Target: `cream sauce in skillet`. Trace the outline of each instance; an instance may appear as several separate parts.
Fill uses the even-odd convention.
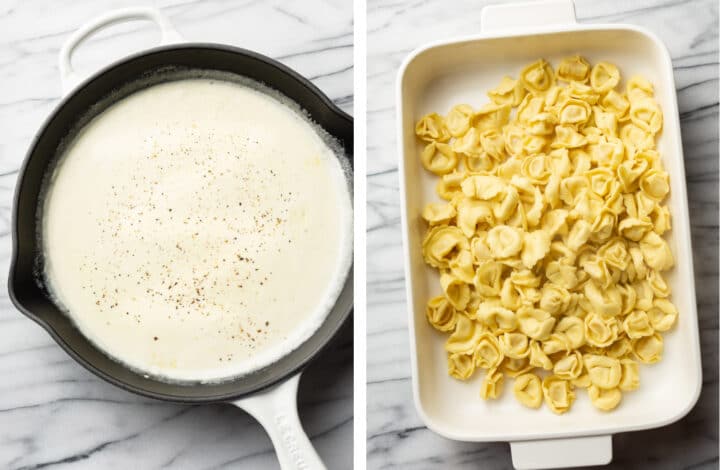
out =
[[[162,83],[134,93],[109,107],[86,125],[68,146],[49,182],[42,214],[42,235],[47,285],[85,336],[113,358],[137,370],[173,381],[216,381],[244,374],[270,364],[305,341],[321,324],[342,288],[352,257],[352,211],[345,173],[334,153],[305,118],[287,104],[252,87],[221,80],[198,78]]]

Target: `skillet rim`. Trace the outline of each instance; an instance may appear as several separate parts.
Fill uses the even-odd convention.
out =
[[[272,373],[272,369],[291,357],[326,328],[328,324],[324,323],[310,337],[293,351],[267,367],[250,373],[249,376],[270,372],[267,377],[249,390],[236,390],[242,387],[244,376],[218,383],[187,383],[164,382],[153,377],[144,377],[142,373],[131,369],[107,355],[104,351],[88,341],[96,349],[107,358],[133,374],[162,386],[201,389],[223,385],[236,388],[226,393],[187,396],[151,391],[126,382],[91,363],[57,332],[55,327],[28,309],[16,296],[16,272],[20,265],[28,260],[19,258],[19,230],[18,223],[20,191],[26,186],[25,177],[28,164],[35,154],[40,140],[58,114],[74,96],[81,93],[94,81],[120,67],[149,55],[186,49],[199,49],[212,50],[242,55],[270,66],[276,73],[285,75],[294,80],[321,102],[323,106],[342,122],[341,127],[349,126],[349,145],[344,149],[351,167],[354,167],[353,142],[353,117],[341,109],[312,82],[292,69],[278,61],[253,51],[225,44],[206,42],[186,42],[184,43],[153,47],[123,57],[101,68],[83,80],[70,91],[63,95],[35,133],[19,169],[13,196],[10,228],[12,247],[7,285],[9,297],[12,303],[21,313],[41,326],[51,337],[72,359],[94,375],[111,384],[134,394],[163,401],[188,404],[227,402],[258,393],[302,371],[335,341],[340,330],[346,325],[354,310],[353,301],[338,314],[338,319],[327,333],[325,340],[320,343],[302,360],[291,361],[284,372]],[[338,299],[346,295],[353,296],[354,262],[350,266],[348,274]],[[50,155],[43,164],[46,171],[54,155]],[[269,81],[260,81],[270,88],[276,89]],[[296,98],[280,91],[292,100],[297,102]],[[333,315],[337,303],[327,315]],[[60,314],[65,314],[51,301]],[[36,197],[34,206],[37,211],[38,201]],[[92,100],[96,103],[104,97]]]

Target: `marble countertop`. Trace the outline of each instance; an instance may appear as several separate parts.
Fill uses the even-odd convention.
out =
[[[477,0],[433,1],[400,0],[392,2],[369,0],[368,5],[368,218],[367,222],[368,374],[368,469],[430,469],[439,468],[496,470],[512,468],[508,445],[504,443],[471,443],[450,441],[426,429],[416,412],[411,391],[408,336],[402,258],[395,124],[395,79],[399,64],[410,51],[425,42],[478,32],[481,6],[490,2]],[[672,2],[658,0],[626,1],[576,0],[577,21],[591,23],[612,22],[642,25],[656,33],[669,48],[672,55],[679,103],[688,187],[703,360],[703,390],[698,404],[685,419],[666,427],[648,431],[622,434],[614,436],[614,461],[607,469],[642,469],[665,470],[718,468],[718,51],[718,6],[715,0]]]
[[[57,56],[60,45],[80,24],[110,9],[143,4],[158,6],[187,40],[226,43],[253,50],[278,59],[309,78],[347,112],[352,112],[353,92],[352,6],[346,0],[316,0],[299,3],[277,1],[179,0],[76,0],[68,3],[51,0],[2,0],[0,8],[0,238],[0,376],[0,469],[70,468],[75,469],[152,469],[279,468],[268,437],[251,416],[229,405],[181,406],[137,397],[105,383],[80,367],[55,344],[47,333],[12,307],[5,289],[10,251],[10,207],[17,172],[31,139],[60,97]],[[352,331],[350,324],[330,350],[308,368],[301,382],[299,401],[301,420],[329,468],[350,468],[352,464],[353,409]],[[135,23],[112,27],[79,48],[73,62],[80,71],[92,71],[123,55],[154,45],[158,35],[150,23]]]

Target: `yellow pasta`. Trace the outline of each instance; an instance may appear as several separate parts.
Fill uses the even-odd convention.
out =
[[[626,337],[621,337],[607,348],[603,351],[610,357],[617,358],[617,359],[626,358],[630,356],[632,352],[632,346],[630,340]]]
[[[481,135],[484,131],[501,129],[507,122],[510,116],[511,106],[508,104],[504,104],[488,103],[478,110],[473,117],[472,125]]]
[[[566,341],[570,349],[577,349],[584,345],[586,341],[585,335],[584,324],[582,318],[571,316],[567,316],[560,319],[555,328],[553,335],[562,335],[564,341]]]
[[[622,396],[620,389],[616,388],[607,389],[601,388],[593,384],[588,387],[588,394],[593,405],[597,408],[603,411],[609,411],[617,407],[621,400]]]
[[[439,175],[447,174],[453,171],[457,165],[458,159],[456,153],[452,150],[448,144],[437,142],[432,142],[427,145],[422,154],[421,161],[425,169]]]
[[[567,355],[558,360],[554,365],[553,372],[557,377],[567,380],[577,379],[583,371],[583,364],[582,355],[579,351],[575,351]]]
[[[414,130],[423,147],[418,154],[424,168],[439,177],[435,192],[444,201],[428,203],[421,215],[428,228],[422,246],[424,261],[439,272],[441,294],[427,300],[426,319],[435,330],[448,336],[445,346],[450,377],[468,381],[479,370],[485,370],[479,393],[482,399],[500,398],[506,376],[514,379],[513,394],[522,405],[537,409],[544,403],[557,415],[570,411],[578,389],[585,389],[594,407],[607,413],[620,405],[623,394],[640,388],[640,364],[654,364],[663,358],[663,334],[674,328],[679,316],[663,273],[674,266],[673,252],[664,235],[671,230],[671,217],[665,202],[672,188],[654,142],[662,131],[663,115],[649,80],[633,75],[619,91],[620,71],[614,64],[602,61],[593,65],[580,55],[562,59],[555,70],[542,58],[523,68],[516,79],[507,75],[487,95],[491,102],[477,106],[461,103],[448,110],[446,115],[431,112],[419,120]]]
[[[512,331],[517,328],[517,321],[514,312],[499,306],[496,306],[489,303],[482,303],[479,308],[476,315],[479,321],[484,325],[491,329],[496,335],[500,333]]]
[[[475,370],[475,364],[472,355],[461,353],[450,353],[448,356],[448,371],[449,375],[459,380],[466,380],[471,377]]]
[[[458,315],[456,326],[452,334],[448,339],[445,345],[446,350],[450,353],[460,353],[472,355],[478,343],[484,332],[482,326],[465,315]]]
[[[639,368],[637,362],[630,359],[620,359],[621,371],[621,379],[619,385],[620,390],[625,391],[630,391],[638,389],[640,382],[639,379]]]
[[[483,399],[495,399],[499,397],[502,392],[502,389],[504,381],[504,376],[502,372],[495,369],[492,369],[487,373],[482,382],[480,394]]]
[[[650,268],[661,271],[667,270],[672,267],[674,260],[672,253],[666,241],[660,236],[654,232],[648,232],[640,242],[640,248],[644,258],[645,262]]]
[[[530,342],[529,363],[531,366],[541,368],[545,370],[552,370],[553,366],[552,362],[545,352],[543,350],[540,342],[535,340],[531,340]]]
[[[625,119],[630,108],[630,103],[626,97],[611,88],[601,100],[600,102],[602,106],[600,110],[604,110],[615,115],[616,119],[621,121]]]
[[[457,214],[456,209],[453,205],[445,203],[430,203],[424,209],[422,215],[423,219],[431,226],[440,225],[445,225],[455,218],[456,214]]]
[[[549,234],[543,230],[537,230],[530,233],[526,233],[524,239],[524,244],[521,255],[521,259],[524,266],[529,269],[532,269],[540,259],[544,258],[550,248],[551,239]]]
[[[527,358],[530,353],[529,344],[529,339],[525,334],[519,333],[512,333],[506,332],[499,338],[503,353],[505,357],[517,359]]]
[[[600,62],[593,67],[590,76],[590,82],[592,87],[596,92],[605,93],[613,89],[618,84],[620,77],[619,71],[615,65],[605,62]]]
[[[504,357],[502,350],[496,336],[489,333],[485,333],[480,338],[474,352],[475,365],[481,368],[488,369],[495,368],[500,365]]]
[[[482,148],[480,144],[480,132],[474,127],[472,127],[463,133],[462,136],[454,140],[451,145],[451,151],[462,154],[468,157],[486,158],[485,157],[482,152]]]
[[[616,319],[612,317],[607,318],[594,312],[591,312],[586,315],[584,320],[585,328],[585,336],[587,343],[593,346],[603,348],[608,347],[617,340],[619,327]]]
[[[654,89],[652,84],[646,79],[640,76],[633,76],[627,81],[626,91],[628,98],[631,102],[640,100],[646,98],[654,97]]]
[[[440,278],[440,282],[443,293],[452,306],[462,312],[467,306],[471,297],[471,291],[469,285],[458,278],[449,273],[443,273]]]
[[[587,60],[580,56],[576,56],[572,57],[569,57],[562,60],[559,65],[556,74],[558,79],[569,82],[574,81],[582,83],[588,81],[590,70],[590,65]]]
[[[521,332],[530,337],[536,340],[541,341],[549,338],[556,321],[548,312],[525,305],[523,305],[517,312],[516,316],[518,320],[518,327]]]
[[[547,91],[554,83],[554,73],[549,63],[541,59],[524,68],[520,74],[520,79],[522,83],[529,92],[535,94]]]
[[[542,382],[542,388],[545,401],[552,411],[557,414],[562,414],[568,411],[575,399],[575,395],[573,390],[574,386],[570,382],[553,375],[545,378]]]
[[[663,298],[656,298],[653,302],[653,306],[647,313],[650,324],[655,331],[665,332],[671,329],[677,320],[678,314],[677,310],[671,302]]]
[[[465,283],[469,284],[473,282],[475,274],[475,268],[473,264],[473,256],[469,250],[463,250],[449,262],[450,274],[454,277]]]
[[[536,375],[528,373],[518,376],[515,380],[513,387],[513,391],[517,399],[524,405],[531,408],[538,408],[541,406],[543,398],[543,392],[540,378]]]
[[[487,240],[488,247],[492,256],[498,259],[508,258],[516,255],[522,249],[523,241],[522,232],[516,228],[504,225],[500,225],[494,227],[488,231]]]
[[[646,364],[652,364],[661,360],[664,346],[664,344],[662,336],[656,333],[651,336],[642,337],[632,342],[632,346],[635,356],[642,362]]]
[[[525,95],[525,90],[521,82],[506,75],[495,89],[488,91],[488,97],[497,104],[504,105],[518,106],[524,97]]]
[[[574,387],[579,388],[584,388],[586,389],[592,386],[589,376],[586,372],[580,376],[570,381],[570,382]]]
[[[583,359],[587,371],[591,381],[596,386],[605,389],[612,389],[619,385],[622,374],[622,369],[619,360],[606,356],[591,354],[586,354]]]
[[[501,364],[501,368],[504,373],[511,377],[516,378],[521,375],[526,373],[533,369],[533,367],[527,358],[515,359],[517,358],[505,358]]]
[[[426,262],[432,266],[439,268],[447,268],[451,259],[453,259],[459,250],[468,249],[469,244],[467,239],[460,229],[454,226],[442,225],[437,227],[428,233],[423,244],[423,250]]]
[[[646,336],[651,336],[654,332],[654,330],[650,323],[650,321],[647,313],[643,311],[637,311],[637,310],[626,316],[623,322],[623,329],[629,338],[634,339]]]
[[[472,118],[474,114],[474,109],[470,106],[463,103],[452,108],[448,114],[445,121],[446,127],[451,135],[456,138],[461,137],[470,129]]]
[[[437,195],[448,201],[450,201],[461,192],[461,184],[465,176],[465,175],[456,171],[452,173],[444,175],[437,184],[436,189]]]
[[[457,315],[456,311],[445,296],[438,296],[429,300],[426,309],[426,315],[429,322],[436,329],[443,332],[452,331],[455,327],[457,320]]]

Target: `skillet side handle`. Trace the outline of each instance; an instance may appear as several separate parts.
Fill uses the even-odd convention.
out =
[[[529,470],[552,469],[609,464],[612,459],[612,436],[608,435],[560,439],[546,439],[540,440],[511,442],[510,445],[513,465],[516,470]]]
[[[255,418],[266,430],[274,446],[282,470],[325,470],[325,467],[301,425],[297,409],[297,394],[300,372],[285,381],[250,397],[231,402],[236,406],[243,409]]]
[[[501,4],[488,6],[483,8],[481,12],[481,32],[490,32],[498,30],[520,29],[524,27],[552,25],[571,25],[576,24],[575,6],[573,0],[541,0],[532,2]]]
[[[59,56],[59,69],[63,95],[67,94],[86,77],[81,76],[72,68],[71,57],[74,50],[86,39],[95,32],[117,23],[139,20],[147,20],[156,24],[160,30],[161,34],[160,45],[165,45],[183,42],[183,38],[174,28],[168,20],[157,8],[134,7],[110,11],[84,24],[69,37],[60,49]]]

